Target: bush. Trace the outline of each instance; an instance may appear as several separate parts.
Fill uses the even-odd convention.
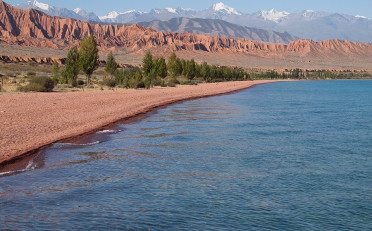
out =
[[[141,81],[137,83],[135,88],[146,88],[145,83],[142,81]]]
[[[197,85],[199,84],[195,81],[189,80],[187,81],[182,82],[179,84],[184,85]]]
[[[176,87],[176,84],[171,82],[169,82],[169,84],[168,82],[166,86],[171,87]]]
[[[109,87],[115,87],[116,86],[116,82],[115,79],[107,79],[103,80],[102,84]]]
[[[85,84],[86,83],[82,80],[80,78],[77,82],[78,85],[81,86]]]
[[[43,76],[39,76],[41,77],[35,77],[31,79],[29,84],[23,87],[19,87],[18,90],[21,91],[28,92],[32,91],[37,92],[49,92],[53,90],[54,86],[54,82],[51,78]]]
[[[176,79],[178,78],[173,77],[167,82],[175,84],[180,84],[180,82]]]

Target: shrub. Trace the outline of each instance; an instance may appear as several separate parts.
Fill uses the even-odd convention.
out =
[[[18,90],[21,91],[28,92],[32,91],[37,92],[49,92],[53,90],[54,86],[54,81],[50,78],[45,76],[41,76],[39,77],[35,77],[31,79],[29,84],[23,87],[19,87]]]
[[[145,83],[143,81],[139,81],[141,82],[138,82],[135,88],[146,88]]]
[[[78,85],[81,86],[85,84],[86,83],[82,80],[80,78],[77,82]]]
[[[177,79],[178,78],[172,77],[169,81],[169,83],[177,84],[181,84],[180,83]]]
[[[110,79],[108,78],[102,81],[103,85],[110,87],[115,87],[116,86],[116,82],[115,79]]]
[[[45,89],[44,89],[42,85],[35,83],[29,83],[29,84],[23,87],[22,86],[18,87],[19,92],[20,91],[27,92],[44,92]]]
[[[181,85],[197,85],[199,84],[195,81],[188,80],[188,81],[181,82]]]

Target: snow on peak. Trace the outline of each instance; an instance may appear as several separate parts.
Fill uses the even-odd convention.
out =
[[[217,3],[213,5],[213,10],[217,12],[222,11],[224,11],[228,13],[229,14],[241,15],[238,11],[233,8],[228,6],[221,2],[219,3]]]
[[[48,4],[43,3],[39,2],[36,0],[34,0],[32,3],[33,5],[43,10],[48,11],[50,7]]]
[[[135,10],[131,10],[121,13],[119,13],[115,11],[110,12],[108,15],[104,16],[100,16],[99,18],[100,20],[115,19],[120,15],[123,15],[133,13],[137,13],[141,14],[143,13]]]
[[[356,15],[355,17],[357,18],[368,19],[366,16]]]
[[[261,12],[262,16],[265,20],[269,20],[271,21],[278,22],[283,18],[284,18],[289,15],[289,13],[285,11],[279,12],[274,9],[269,10],[271,11],[263,11]]]
[[[304,11],[303,12],[303,16],[306,17],[310,17],[316,12],[313,10],[306,10]]]
[[[168,12],[172,13],[177,14],[177,10],[173,8],[165,8]]]
[[[77,9],[72,10],[77,14],[82,11],[84,11],[80,8],[75,8]]]
[[[100,20],[110,19],[114,19],[118,17],[119,15],[120,14],[115,11],[113,11],[111,12],[107,15],[105,16],[99,17]]]
[[[134,13],[138,12],[135,10],[131,10],[127,11],[119,14],[125,14]]]

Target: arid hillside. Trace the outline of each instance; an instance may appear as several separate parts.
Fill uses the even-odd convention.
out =
[[[210,58],[223,59],[233,57],[239,60],[239,55],[243,58],[247,56],[263,58],[264,60],[273,60],[278,63],[287,63],[283,60],[297,60],[301,63],[314,63],[313,59],[330,61],[332,64],[339,61],[345,64],[365,62],[364,65],[355,68],[364,68],[368,67],[367,61],[372,58],[372,44],[366,43],[351,42],[343,40],[330,40],[319,42],[315,42],[311,40],[297,40],[286,45],[282,44],[269,44],[246,39],[199,35],[188,33],[180,33],[162,32],[136,25],[109,25],[93,24],[77,20],[49,16],[39,11],[31,9],[27,10],[18,9],[0,0],[0,41],[5,44],[66,50],[74,45],[78,45],[81,39],[91,34],[95,36],[101,51],[113,50],[119,54],[124,52],[132,54],[142,54],[146,50],[156,50],[158,54],[168,54],[173,51],[193,56]],[[13,55],[4,53],[1,55]],[[227,63],[232,64],[227,59]]]

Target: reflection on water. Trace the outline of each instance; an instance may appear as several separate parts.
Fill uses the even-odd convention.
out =
[[[74,144],[58,143],[36,155],[13,171],[8,171],[0,174],[0,229],[31,230],[109,229],[132,230],[295,230],[367,230],[371,227],[372,173],[370,145],[372,140],[370,89],[372,81],[341,81],[337,82],[312,82],[278,83],[259,86],[239,93],[185,102],[162,109],[137,122],[116,126],[110,130],[103,130]]]

